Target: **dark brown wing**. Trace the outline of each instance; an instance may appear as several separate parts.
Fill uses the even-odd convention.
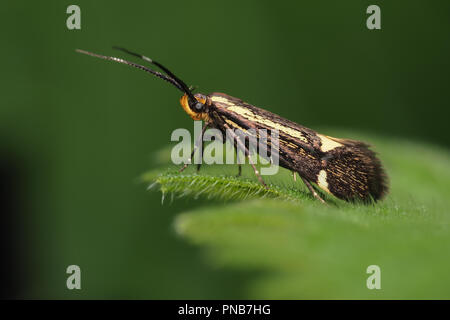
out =
[[[378,200],[384,197],[388,191],[387,177],[380,161],[372,150],[371,151],[366,143],[353,140],[329,138],[340,142],[343,146],[329,151],[325,158],[325,162],[323,168],[325,170],[328,187],[331,193],[342,199],[349,200],[359,199],[365,201],[372,199]]]
[[[213,93],[207,96],[211,100],[210,116],[219,128],[223,128],[226,122],[234,128],[252,129],[279,130],[279,162],[282,167],[295,171],[308,180],[314,182],[323,190],[345,200],[353,200],[357,199],[368,200],[372,198],[377,200],[383,197],[387,192],[386,176],[380,162],[373,151],[364,143],[358,141],[335,138],[320,134],[311,129],[307,128],[268,111],[249,104],[241,100],[222,93]]]

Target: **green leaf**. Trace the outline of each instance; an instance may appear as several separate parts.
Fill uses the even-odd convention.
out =
[[[450,267],[448,227],[442,228],[427,219],[408,221],[392,208],[384,207],[377,210],[373,208],[345,207],[345,213],[341,208],[325,207],[314,203],[296,204],[273,200],[259,200],[220,207],[204,208],[179,215],[174,223],[176,231],[191,242],[205,248],[208,260],[214,266],[255,272],[255,276],[249,279],[247,297],[259,299],[361,299],[374,298],[387,299],[450,298],[448,271]],[[381,269],[381,290],[369,290],[366,286],[366,270],[369,265],[378,265]],[[395,215],[387,221],[383,218],[390,214]],[[372,215],[367,215],[368,211],[372,211]]]
[[[392,299],[450,298],[450,231],[450,156],[447,150],[405,141],[384,139],[344,133],[337,136],[355,137],[375,144],[390,177],[391,191],[387,199],[372,205],[351,204],[328,197],[329,206],[324,206],[309,195],[300,180],[295,183],[287,170],[281,170],[277,176],[265,178],[269,181],[269,190],[264,190],[252,176],[251,169],[247,168],[243,178],[236,178],[229,167],[205,166],[198,175],[192,167],[183,175],[174,170],[149,173],[142,179],[148,182],[153,181],[163,193],[195,198],[202,197],[234,201],[225,204],[214,201],[208,206],[180,214],[175,218],[174,227],[180,236],[203,249],[208,263],[212,266],[252,272],[253,276],[248,278],[246,296],[250,298],[325,299]],[[381,269],[381,290],[369,290],[366,286],[367,275],[366,270],[369,265],[378,265]]]
[[[151,188],[157,185],[165,198],[165,194],[175,194],[180,197],[189,196],[195,199],[202,197],[209,199],[234,200],[247,200],[257,198],[276,198],[289,201],[296,201],[307,196],[300,191],[292,188],[282,188],[270,183],[267,188],[257,182],[246,179],[222,175],[216,176],[201,174],[185,174],[170,170],[156,176],[152,176],[152,174],[146,174],[143,179],[153,181]]]

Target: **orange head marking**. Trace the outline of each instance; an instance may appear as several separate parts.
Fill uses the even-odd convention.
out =
[[[180,103],[185,112],[194,120],[202,120],[206,121],[209,119],[208,114],[206,111],[207,107],[207,101],[206,97],[202,94],[195,94],[194,96],[197,101],[198,102],[190,102],[190,100],[187,94],[184,94],[180,99]]]

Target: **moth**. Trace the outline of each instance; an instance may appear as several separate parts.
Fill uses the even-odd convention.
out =
[[[166,81],[175,87],[183,93],[180,103],[185,112],[194,120],[202,120],[204,124],[201,135],[198,139],[191,154],[190,160],[182,167],[181,172],[189,165],[207,128],[216,128],[223,132],[236,129],[243,130],[255,129],[278,130],[279,137],[278,148],[279,165],[293,172],[294,181],[297,173],[314,197],[320,201],[325,203],[318,189],[345,201],[360,201],[367,203],[381,199],[388,193],[387,176],[379,159],[366,143],[354,140],[336,138],[322,134],[266,110],[247,103],[242,100],[223,93],[212,93],[207,95],[199,93],[194,94],[192,89],[160,63],[140,54],[135,53],[123,48],[113,47],[116,49],[139,58],[159,68],[162,72],[156,71],[142,65],[116,57],[102,55],[78,49],[76,51],[83,54],[128,65],[140,69]],[[243,151],[253,169],[258,180],[266,187],[265,183],[250,156],[249,145],[232,132],[233,144],[235,148]],[[239,175],[241,170],[239,165]]]

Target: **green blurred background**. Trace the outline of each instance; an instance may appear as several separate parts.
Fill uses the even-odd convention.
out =
[[[199,249],[187,244],[174,233],[172,223],[175,213],[200,204],[187,200],[161,205],[161,194],[146,191],[146,185],[138,183],[138,177],[153,166],[153,153],[168,145],[171,132],[177,128],[192,128],[193,122],[182,110],[178,102],[180,94],[165,82],[128,67],[77,54],[74,49],[79,48],[109,55],[120,55],[110,47],[120,45],[152,57],[166,65],[189,84],[198,85],[200,92],[222,91],[312,128],[332,126],[353,129],[388,137],[400,137],[450,147],[448,134],[450,2],[446,1],[271,1],[195,1],[164,2],[56,1],[9,1],[2,4],[0,25],[2,34],[1,64],[0,151],[11,211],[2,215],[2,234],[4,289],[3,296],[17,298],[243,298],[242,287],[252,274],[213,268],[206,264]],[[80,265],[82,272],[82,290],[67,291],[65,269],[72,264]],[[381,6],[382,30],[366,29],[366,9],[371,3]],[[66,9],[72,3],[81,7],[81,30],[67,30]]]

